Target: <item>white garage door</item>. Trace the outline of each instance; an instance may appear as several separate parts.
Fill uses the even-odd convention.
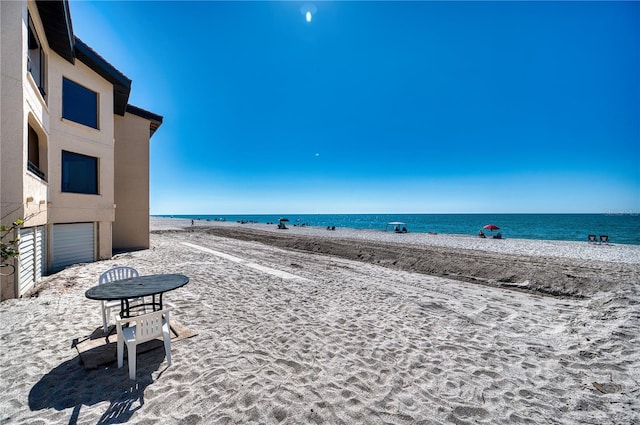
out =
[[[95,240],[94,223],[75,223],[71,224],[56,224],[53,226],[52,239],[52,253],[51,269],[53,272],[58,271],[69,265],[88,262],[93,262],[95,258]]]
[[[45,230],[43,226],[24,228],[19,230],[19,266],[18,270],[19,290],[19,296],[22,296],[36,284],[46,272],[46,245]]]
[[[40,280],[41,277],[46,275],[47,269],[46,255],[47,251],[46,239],[46,235],[44,226],[40,226],[36,228],[35,235],[36,239],[35,262],[35,269],[36,281]]]

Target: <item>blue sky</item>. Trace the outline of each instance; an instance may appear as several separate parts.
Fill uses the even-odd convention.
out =
[[[151,214],[184,214],[562,212],[640,211],[640,2],[209,2],[70,1],[74,33],[133,81],[130,103],[164,116],[164,122],[151,141]],[[309,23],[302,12],[305,3],[317,9]]]

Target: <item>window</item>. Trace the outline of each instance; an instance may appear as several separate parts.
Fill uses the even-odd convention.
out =
[[[40,146],[39,137],[36,131],[29,124],[28,129],[28,157],[27,166],[28,170],[39,177],[44,180],[45,176],[44,172],[40,168]]]
[[[97,129],[98,127],[98,94],[70,80],[63,78],[63,110],[62,114],[63,118]]]
[[[98,160],[97,158],[70,152],[66,151],[62,151],[62,192],[90,194],[98,194]]]
[[[28,71],[32,76],[42,96],[46,99],[45,82],[46,81],[45,74],[45,55],[30,15],[29,14],[28,23],[29,21],[28,54],[27,59]]]

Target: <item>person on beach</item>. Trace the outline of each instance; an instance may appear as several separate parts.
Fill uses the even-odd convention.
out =
[[[480,238],[484,238],[486,237],[483,231],[481,230],[479,230],[478,235]]]

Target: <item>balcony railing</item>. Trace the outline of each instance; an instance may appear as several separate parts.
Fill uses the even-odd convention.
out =
[[[40,170],[38,166],[36,166],[33,162],[29,161],[27,163],[28,172],[29,171],[37,176],[46,182],[48,180],[46,180],[44,172]]]

